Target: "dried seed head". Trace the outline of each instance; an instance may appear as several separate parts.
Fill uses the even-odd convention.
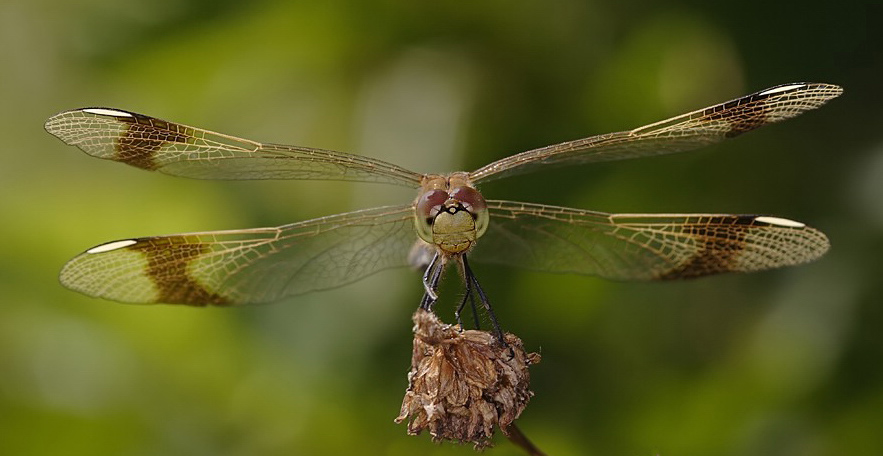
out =
[[[529,365],[539,363],[540,357],[537,353],[525,354],[520,338],[508,333],[504,336],[508,347],[502,345],[492,333],[475,330],[461,331],[459,327],[444,324],[432,313],[419,309],[414,315],[414,340],[411,369],[408,375],[409,385],[403,401],[400,414],[395,420],[398,424],[408,419],[408,433],[414,436],[427,429],[435,441],[448,440],[474,443],[477,450],[489,446],[496,426],[507,435],[510,426],[521,413],[533,394],[529,389]]]

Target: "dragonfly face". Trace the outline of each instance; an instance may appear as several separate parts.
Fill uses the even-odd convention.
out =
[[[618,280],[673,280],[730,272],[749,272],[799,264],[819,258],[830,246],[824,234],[802,223],[778,217],[731,214],[614,214],[531,203],[484,199],[475,187],[486,181],[554,167],[666,154],[697,149],[815,109],[843,93],[839,86],[821,83],[785,84],[628,131],[604,134],[547,146],[505,157],[474,171],[442,175],[418,173],[369,157],[304,147],[261,143],[121,110],[106,108],[84,108],[60,113],[47,120],[46,131],[93,156],[175,176],[206,179],[317,179],[391,183],[418,189],[417,199],[411,204],[361,210],[276,227],[192,233],[118,240],[96,246],[71,259],[59,275],[63,285],[88,295],[125,302],[201,305],[234,305],[278,300],[284,297],[340,286],[387,268],[409,265],[409,252],[425,266],[423,307],[430,308],[437,298],[435,291],[446,264],[457,263],[466,281],[466,298],[477,296],[490,307],[466,259],[519,266],[542,271],[591,275]]]
[[[480,192],[472,186],[466,173],[454,173],[448,176],[429,176],[421,189],[415,204],[415,226],[419,237],[424,241],[437,247],[440,252],[447,255],[463,254],[471,248],[487,229],[489,219],[486,202]]]

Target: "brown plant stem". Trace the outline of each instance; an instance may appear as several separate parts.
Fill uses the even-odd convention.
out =
[[[511,442],[517,446],[523,449],[531,456],[548,456],[539,449],[529,440],[515,423],[511,423],[505,431],[504,433]]]

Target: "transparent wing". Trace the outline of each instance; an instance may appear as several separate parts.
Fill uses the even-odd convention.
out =
[[[524,152],[501,159],[470,173],[470,177],[474,183],[535,171],[541,167],[589,163],[664,154],[691,150],[742,134],[765,125],[794,117],[806,111],[817,108],[842,93],[842,88],[835,85],[819,83],[794,83],[774,87],[724,103],[695,111],[629,131],[605,134],[548,146]]]
[[[176,176],[205,179],[309,179],[381,182],[414,187],[419,187],[422,175],[376,159],[332,151],[285,145],[265,144],[166,121],[140,114],[109,108],[85,108],[63,112],[49,118],[45,125],[46,130],[66,143],[78,147],[90,155]]]
[[[684,214],[610,214],[559,207],[507,201],[488,201],[491,218],[488,230],[478,242],[470,258],[476,261],[513,265],[541,271],[594,275],[617,280],[657,280],[689,278],[727,272],[749,272],[803,263],[820,257],[830,246],[824,234],[801,223],[776,217],[748,215]]]
[[[279,227],[195,233],[121,240],[99,245],[73,258],[61,269],[60,280],[66,287],[90,296],[131,303],[172,303],[194,305],[231,305],[274,301],[287,296],[336,287],[359,279],[385,268],[407,265],[407,255],[416,238],[411,205],[370,209],[325,217]]]

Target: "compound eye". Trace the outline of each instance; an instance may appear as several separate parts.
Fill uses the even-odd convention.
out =
[[[428,243],[433,243],[432,236],[432,224],[435,217],[439,212],[444,203],[448,200],[449,196],[447,192],[443,190],[437,189],[426,192],[419,197],[416,205],[415,216],[415,224],[419,237]]]
[[[451,194],[451,198],[461,202],[465,208],[471,212],[484,210],[487,206],[483,196],[474,188],[466,186],[461,186],[453,190]]]
[[[472,187],[462,186],[453,190],[450,197],[460,202],[463,206],[474,218],[476,225],[476,231],[478,237],[482,236],[487,229],[489,220],[486,202],[480,192]]]
[[[435,217],[439,211],[441,206],[448,200],[449,196],[447,192],[443,190],[436,189],[424,193],[418,200],[416,209],[418,217],[428,218],[430,219]]]

